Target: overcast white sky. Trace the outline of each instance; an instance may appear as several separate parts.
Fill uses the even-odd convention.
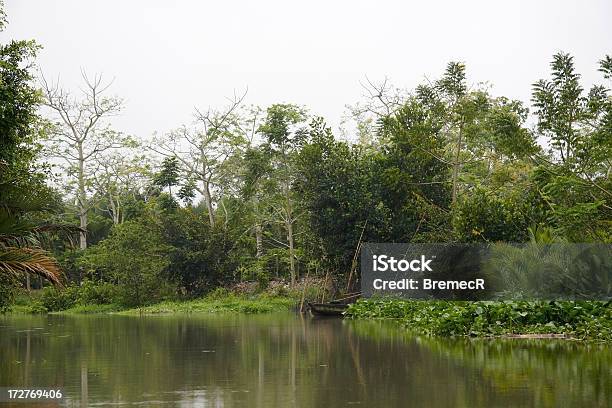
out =
[[[305,104],[313,112],[324,116],[332,126],[337,126],[347,104],[356,102],[362,93],[359,83],[367,76],[375,81],[389,76],[395,85],[411,88],[423,81],[425,75],[436,78],[449,60],[460,60],[467,64],[470,83],[488,81],[494,85],[493,93],[529,101],[531,83],[547,75],[552,54],[561,50],[572,53],[586,85],[601,81],[596,69],[597,61],[612,50],[612,2],[608,0],[504,1],[365,1],[273,0],[257,1],[55,0],[5,0],[9,23],[2,39],[34,39],[44,47],[37,62],[47,77],[59,76],[64,87],[77,90],[81,67],[91,74],[101,72],[108,78],[115,78],[113,92],[126,100],[126,109],[114,122],[116,130],[148,138],[154,131],[165,132],[191,120],[195,107],[222,106],[226,97],[249,86],[247,102],[264,106],[278,102]]]

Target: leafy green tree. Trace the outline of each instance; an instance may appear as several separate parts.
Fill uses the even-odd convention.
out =
[[[453,220],[453,224],[458,240],[462,242],[484,241],[489,242],[525,242],[529,237],[528,231],[531,226],[546,223],[546,208],[537,191],[527,183],[521,183],[513,187],[496,190],[488,187],[480,187],[471,192],[468,196],[463,198],[461,202],[456,208]]]
[[[559,53],[554,55],[551,65],[552,73],[552,80],[540,80],[533,84],[533,100],[538,120],[538,131],[550,138],[553,149],[559,156],[562,162],[571,162],[576,153],[581,125],[592,116],[588,108],[588,101],[584,94],[584,90],[579,82],[580,76],[575,70],[572,56],[564,53]]]
[[[294,229],[299,215],[296,208],[296,200],[293,186],[296,176],[294,163],[294,158],[303,138],[303,132],[300,126],[306,119],[305,111],[296,105],[284,104],[277,104],[267,108],[267,115],[263,124],[259,127],[258,132],[265,137],[267,144],[266,146],[270,155],[273,176],[278,184],[278,190],[271,202],[277,215],[285,228],[288,252],[290,263],[290,275],[292,285],[296,283],[297,276],[296,263],[295,233]]]
[[[610,176],[612,172],[612,136],[610,124],[612,119],[612,99],[607,88],[602,85],[594,85],[587,95],[580,83],[580,76],[575,70],[573,59],[569,54],[559,53],[554,56],[551,65],[552,79],[537,81],[533,87],[533,100],[538,120],[538,130],[541,136],[549,139],[551,148],[550,156],[539,155],[535,158],[539,166],[534,178],[539,187],[542,197],[549,205],[551,212],[551,223],[568,238],[581,241],[586,240],[611,241],[610,220],[612,216],[612,182]],[[606,56],[600,63],[600,70],[609,81],[611,74],[610,57]]]
[[[159,186],[163,188],[167,187],[169,192],[170,196],[172,196],[172,186],[179,184],[179,163],[177,157],[168,157],[163,160],[160,171],[154,176],[154,183]]]
[[[188,179],[181,187],[178,193],[178,196],[185,204],[190,205],[195,197],[195,183],[192,179]]]
[[[234,273],[238,266],[237,260],[240,256],[237,252],[243,251],[245,246],[241,239],[241,235],[244,230],[243,225],[240,221],[244,214],[240,213],[240,209],[236,209],[238,217],[231,217],[237,223],[231,222],[225,227],[221,225],[211,227],[208,221],[206,212],[199,208],[177,208],[174,212],[166,212],[159,219],[163,242],[170,246],[167,251],[169,263],[164,271],[164,279],[178,286],[184,294],[191,296],[200,295],[212,288],[228,284],[234,281]],[[235,202],[225,204],[233,210],[239,203]]]
[[[46,172],[34,165],[40,150],[38,141],[44,128],[37,112],[41,100],[38,92],[34,86],[31,72],[38,47],[33,41],[12,41],[7,44],[0,44],[0,309],[4,309],[11,301],[14,288],[24,276],[29,279],[29,274],[38,275],[56,285],[61,286],[61,272],[55,259],[42,248],[41,238],[47,233],[59,230],[69,230],[64,226],[47,223],[42,220],[42,215],[53,209],[53,193],[45,184]],[[0,1],[0,32],[4,27],[6,21],[2,3]]]
[[[365,231],[364,240],[376,241],[377,232],[387,231],[389,212],[378,200],[372,187],[373,172],[373,153],[365,153],[361,147],[352,148],[346,143],[335,140],[331,131],[321,119],[315,119],[310,126],[308,141],[301,150],[297,161],[298,177],[297,190],[309,217],[309,224],[318,244],[314,246],[313,258],[321,260],[322,266],[336,279],[347,279],[351,267],[351,263],[362,232]]]
[[[114,227],[109,237],[89,249],[79,262],[91,274],[99,276],[118,285],[120,294],[120,303],[127,306],[137,306],[161,300],[165,296],[173,295],[172,288],[168,287],[167,282],[163,277],[163,272],[170,262],[167,252],[171,249],[163,241],[159,228],[155,226],[155,221],[144,218],[127,221]]]
[[[447,230],[443,225],[448,223],[448,211],[450,205],[449,174],[451,163],[443,159],[447,145],[445,130],[445,111],[438,100],[432,99],[420,89],[416,97],[411,99],[392,116],[384,119],[379,132],[384,142],[382,155],[377,161],[377,167],[374,172],[374,177],[379,179],[371,185],[373,190],[378,190],[378,195],[394,217],[392,237],[393,241],[414,241],[418,234],[429,233],[441,227]]]
[[[452,171],[452,201],[454,204],[457,200],[459,186],[459,179],[462,162],[462,156],[463,146],[465,142],[465,135],[466,127],[476,112],[468,91],[466,83],[465,65],[458,62],[450,62],[447,66],[444,76],[435,84],[435,89],[446,103],[446,111],[447,115],[446,128],[446,136],[449,142]]]
[[[267,199],[272,195],[275,188],[275,181],[272,177],[272,165],[269,153],[268,155],[265,146],[249,148],[245,153],[243,160],[244,164],[243,184],[241,195],[251,206],[251,212],[253,219],[253,227],[255,238],[256,258],[261,258],[264,254],[264,230],[268,224],[272,223],[274,218],[271,210],[271,206],[267,205]]]

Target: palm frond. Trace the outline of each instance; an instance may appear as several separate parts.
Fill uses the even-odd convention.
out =
[[[40,249],[9,247],[0,247],[0,273],[7,273],[18,277],[22,276],[26,273],[37,275],[45,279],[56,286],[62,286],[61,279],[62,275],[61,270],[56,260],[45,251]]]
[[[51,224],[51,223],[44,224],[38,225],[32,229],[33,232],[38,234],[49,233],[57,233],[70,234],[82,232],[87,232],[82,228],[71,224],[55,223]]]
[[[37,224],[36,222],[16,216],[0,206],[0,245],[18,247],[31,247],[36,248],[40,247],[41,238],[51,233],[59,233],[67,236],[84,231],[81,228],[70,224],[60,223],[53,223]]]

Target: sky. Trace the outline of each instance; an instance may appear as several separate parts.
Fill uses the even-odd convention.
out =
[[[120,116],[112,119],[115,130],[147,139],[155,132],[164,133],[193,121],[194,109],[221,108],[227,104],[227,98],[248,88],[246,103],[265,107],[273,103],[293,103],[305,105],[311,113],[323,116],[335,130],[339,125],[348,105],[361,100],[364,92],[360,85],[368,78],[376,82],[387,77],[398,87],[413,88],[425,80],[439,77],[450,60],[466,63],[470,85],[485,81],[493,85],[492,94],[529,101],[531,83],[548,76],[551,56],[560,50],[571,53],[586,86],[602,82],[596,64],[604,55],[612,53],[612,2],[608,0],[419,1],[267,0],[254,1],[60,0],[4,0],[10,25],[0,35],[2,43],[9,39],[34,39],[43,47],[37,60],[41,71],[48,79],[59,80],[63,88],[77,91],[81,83],[81,69],[90,74],[102,73],[106,79],[115,79],[110,92],[124,99],[125,107]]]

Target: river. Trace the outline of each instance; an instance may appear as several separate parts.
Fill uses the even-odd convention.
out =
[[[388,322],[364,322],[335,319],[317,319],[285,313],[265,315],[176,315],[141,317],[110,315],[74,316],[63,315],[9,316],[0,317],[0,386],[61,388],[66,396],[60,405],[73,407],[122,405],[196,407],[486,407],[607,407],[612,398],[612,350],[610,346],[561,340],[487,339],[435,339],[412,335]],[[12,404],[21,408],[27,404]]]

